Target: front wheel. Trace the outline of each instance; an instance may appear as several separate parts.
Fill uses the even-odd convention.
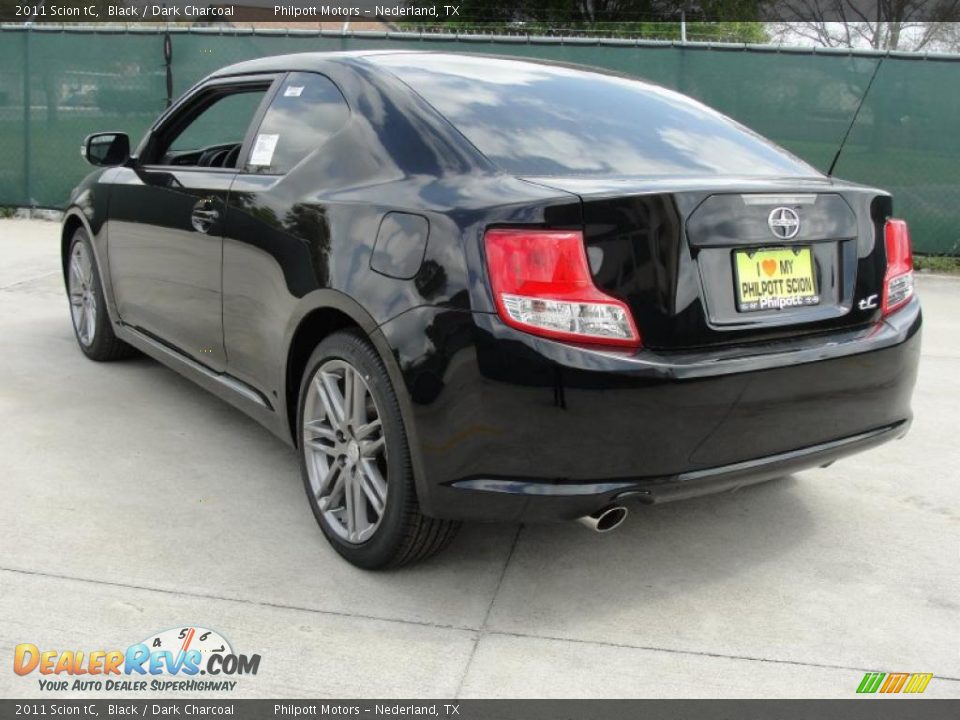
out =
[[[303,479],[311,508],[327,540],[349,563],[369,569],[397,566],[426,558],[448,545],[460,524],[427,517],[420,512],[414,484],[409,448],[397,398],[382,362],[368,341],[355,331],[336,332],[321,342],[309,359],[301,382],[297,433]]]
[[[84,229],[80,228],[73,234],[67,259],[66,276],[67,291],[74,333],[81,350],[89,358],[96,361],[107,361],[121,359],[136,354],[134,348],[120,340],[114,334],[106,307],[102,286],[89,237]]]

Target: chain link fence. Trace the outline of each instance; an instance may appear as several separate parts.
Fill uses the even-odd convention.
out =
[[[227,64],[258,56],[307,51],[363,49],[416,49],[505,54],[587,64],[631,74],[692,95],[777,142],[825,172],[829,168],[849,131],[833,173],[839,177],[884,188],[894,193],[897,213],[909,220],[918,252],[960,255],[960,56],[946,56],[798,50],[759,46],[655,43],[641,40],[464,36],[436,34],[231,31],[192,28],[60,29],[1,26],[0,35],[0,177],[0,205],[62,208],[72,188],[89,170],[78,153],[84,135],[99,130],[124,130],[136,141],[166,104],[208,73]]]

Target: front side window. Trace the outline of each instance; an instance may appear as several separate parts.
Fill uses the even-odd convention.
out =
[[[167,132],[160,131],[155,155],[156,161],[161,164],[194,167],[236,167],[243,141],[252,120],[267,90],[264,85],[226,91],[213,91],[199,100],[199,104],[184,112],[194,116],[185,125],[174,119]]]
[[[349,116],[349,109],[340,91],[330,80],[317,73],[295,72],[289,74],[271,102],[253,142],[248,162],[249,169],[253,172],[283,175],[316,150],[346,123]]]

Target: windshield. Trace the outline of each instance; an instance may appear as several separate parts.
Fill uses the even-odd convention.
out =
[[[721,114],[684,95],[635,80],[583,70],[506,59],[440,54],[410,54],[371,55],[369,61],[387,68],[443,114],[478,150],[507,172],[518,175],[586,175],[687,176],[721,174],[745,176],[821,176],[814,168]]]

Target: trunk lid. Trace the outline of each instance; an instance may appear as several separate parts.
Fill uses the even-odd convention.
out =
[[[882,228],[891,211],[890,196],[881,191],[823,178],[766,179],[718,177],[663,179],[641,178],[528,177],[524,180],[575,194],[580,198],[585,242],[596,286],[629,304],[645,346],[664,350],[766,341],[870,324],[880,320],[879,302],[885,265]]]

